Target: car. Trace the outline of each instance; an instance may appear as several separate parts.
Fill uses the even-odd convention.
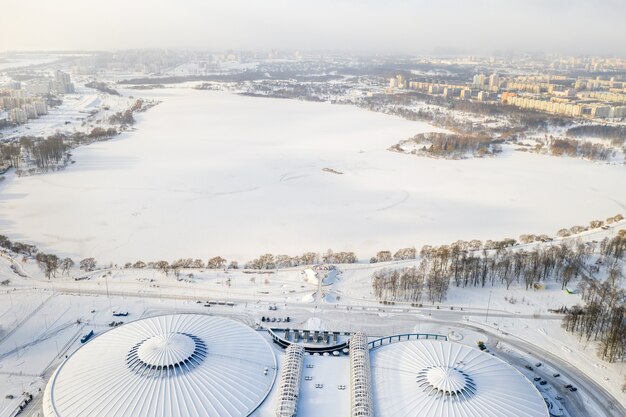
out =
[[[574,386],[572,384],[568,384],[564,386],[566,389],[570,389]]]
[[[554,372],[553,377],[557,378],[560,377],[560,373],[555,373]]]
[[[540,382],[540,386],[541,384],[542,386],[547,384],[547,381],[544,380]]]
[[[558,401],[563,400],[563,397],[560,396],[556,396],[555,399],[556,400]]]
[[[525,365],[525,368],[531,371],[533,370],[533,367],[530,365]]]
[[[539,362],[535,364],[535,367],[540,367],[543,365],[541,364],[543,363]]]
[[[534,377],[534,381],[540,381],[541,379],[541,377],[537,376],[538,377]]]
[[[572,392],[576,392],[577,390],[577,388],[576,387],[572,387],[568,389]]]

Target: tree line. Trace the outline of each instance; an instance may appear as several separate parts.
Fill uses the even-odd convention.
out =
[[[450,245],[443,245],[438,247],[424,246],[420,251],[420,262],[417,267],[395,269],[387,268],[375,272],[372,277],[372,286],[375,297],[381,301],[403,301],[418,302],[426,300],[432,303],[443,301],[451,284],[457,287],[479,287],[492,286],[498,283],[505,285],[508,290],[513,283],[524,285],[525,289],[534,288],[551,279],[561,282],[562,289],[566,287],[571,281],[580,276],[584,262],[592,252],[592,248],[588,245],[570,242],[544,247],[537,247],[527,250],[511,247],[504,243],[494,250],[470,250],[467,242],[456,242]]]
[[[576,305],[567,311],[562,324],[566,331],[578,334],[582,338],[599,342],[598,347],[598,355],[604,360],[611,362],[626,358],[626,291],[610,280],[600,281],[589,279],[583,279],[579,285],[585,306]]]
[[[579,157],[594,161],[605,161],[616,155],[616,150],[612,147],[597,143],[566,138],[555,138],[551,136],[543,140],[538,140],[538,145],[531,150],[534,152],[544,152],[554,156],[560,156]]]
[[[472,133],[468,134],[454,133],[428,132],[418,134],[408,139],[401,141],[397,144],[390,147],[389,150],[397,152],[418,154],[435,157],[454,158],[452,159],[464,158],[467,154],[478,156],[494,155],[501,152],[501,146],[502,140],[492,138],[490,135]],[[418,147],[410,151],[404,149],[408,144]]]

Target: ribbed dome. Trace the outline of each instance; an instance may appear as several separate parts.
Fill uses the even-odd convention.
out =
[[[511,366],[491,355],[458,343],[431,340],[399,342],[373,350],[371,360],[375,414],[378,417],[529,417],[547,417],[549,413],[543,398],[533,384]]]
[[[158,366],[163,366],[179,364],[187,360],[193,355],[196,350],[196,343],[190,336],[179,333],[167,333],[150,337],[144,341],[140,342],[137,353],[137,357],[143,362],[149,365]]]
[[[474,388],[472,379],[465,373],[453,367],[441,366],[435,366],[426,368],[417,375],[417,380],[421,387],[425,385],[441,393],[448,395],[467,394],[471,394]]]
[[[46,388],[43,407],[44,417],[246,417],[260,405],[273,385],[276,373],[276,359],[268,343],[253,329],[229,319],[197,314],[181,314],[156,317],[133,322],[106,332],[80,348],[56,370]]]

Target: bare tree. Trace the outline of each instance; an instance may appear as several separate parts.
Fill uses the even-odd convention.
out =
[[[91,257],[90,258],[86,258],[80,261],[79,265],[80,269],[85,271],[87,272],[95,270],[96,266],[96,262],[95,258]]]

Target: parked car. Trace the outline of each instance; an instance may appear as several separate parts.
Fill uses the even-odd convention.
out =
[[[80,340],[80,342],[84,344],[85,343],[94,335],[94,331],[92,329],[91,331],[83,336]]]
[[[541,379],[541,377],[537,376],[538,377],[534,377],[534,381],[540,381]]]
[[[556,377],[560,377],[560,373],[555,373],[554,372],[553,377],[558,378]]]
[[[568,389],[572,392],[576,392],[577,390],[577,388],[576,387],[572,387]]]

